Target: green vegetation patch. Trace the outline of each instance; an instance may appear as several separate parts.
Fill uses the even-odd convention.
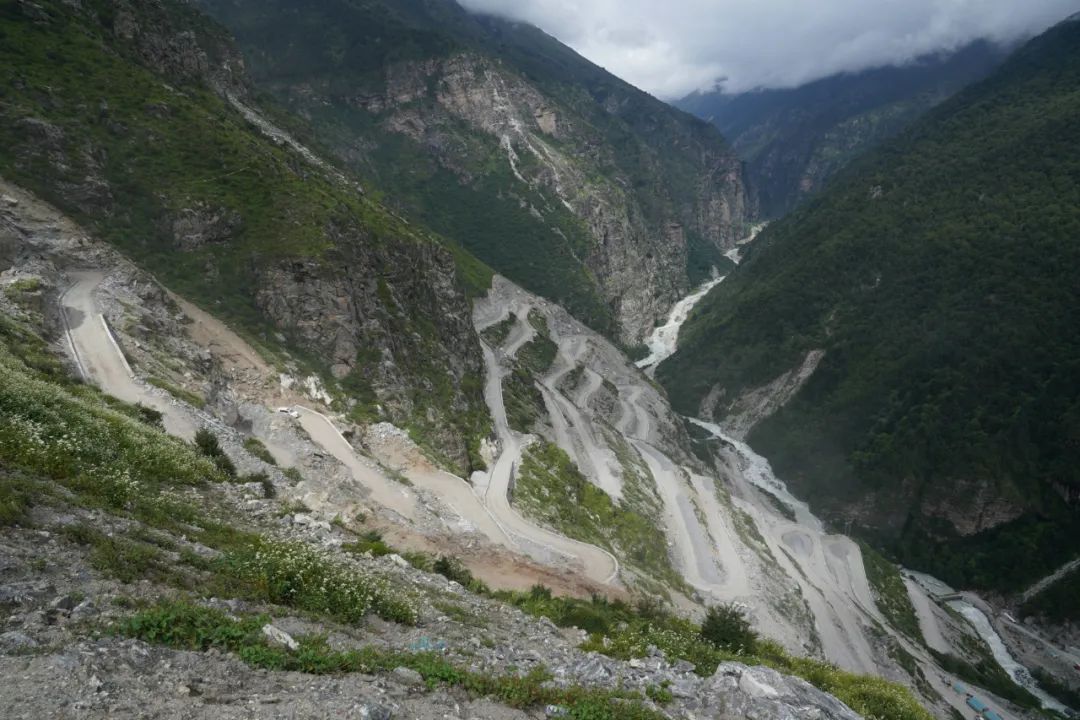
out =
[[[303,542],[281,542],[262,539],[250,545],[234,549],[219,561],[218,576],[232,592],[223,593],[228,595],[253,597],[277,604],[318,613],[349,623],[359,623],[370,611],[384,619],[405,624],[414,624],[419,616],[415,601],[406,594],[394,590],[384,581]]]
[[[546,373],[552,365],[558,352],[558,346],[551,338],[545,317],[536,310],[530,310],[528,318],[528,322],[536,329],[536,336],[518,350],[514,360],[534,376],[540,376]]]
[[[539,423],[547,422],[548,415],[542,392],[537,388],[532,375],[516,365],[502,380],[504,404],[509,427],[521,433],[533,432],[533,428]]]
[[[1042,616],[1052,621],[1059,622],[1080,620],[1080,602],[1076,602],[1080,595],[1080,567],[1078,567],[1045,588],[1021,606],[1021,612],[1025,615],[1035,615]]]
[[[482,330],[480,334],[483,339],[493,348],[497,348],[501,347],[503,343],[518,320],[517,316],[511,312],[506,318]]]
[[[1033,709],[1042,707],[1040,701],[1026,689],[1017,684],[1007,672],[991,657],[984,657],[973,663],[952,654],[941,653],[930,648],[930,651],[942,669],[961,678],[972,685],[984,688],[998,696],[1024,708]]]
[[[204,396],[200,394],[181,387],[161,378],[153,376],[146,377],[148,383],[165,391],[172,395],[176,398],[197,408],[202,409],[206,407],[206,401]]]
[[[601,546],[651,577],[659,579],[677,578],[678,574],[671,566],[666,545],[655,540],[664,535],[651,518],[625,505],[616,504],[609,495],[588,481],[565,452],[556,445],[539,440],[524,451],[514,487],[513,502],[528,515],[570,537]]]
[[[861,552],[866,575],[874,595],[876,605],[892,626],[919,643],[924,642],[915,610],[902,577],[897,566],[892,563],[864,543],[860,543]]]
[[[220,611],[183,602],[155,605],[122,621],[116,627],[117,633],[149,642],[187,650],[208,650],[212,648],[233,653],[252,667],[273,671],[293,671],[319,675],[357,672],[368,674],[388,673],[401,666],[419,672],[429,689],[455,686],[477,697],[491,697],[514,708],[529,708],[558,705],[566,709],[567,717],[579,720],[662,720],[662,714],[643,705],[639,694],[626,691],[579,687],[557,688],[546,683],[552,676],[541,668],[524,675],[498,675],[461,668],[436,653],[407,653],[368,646],[356,650],[338,651],[331,649],[323,637],[298,636],[299,649],[293,651],[270,645],[260,630],[270,619],[265,616],[245,616],[235,619]]]
[[[258,437],[247,437],[243,442],[243,446],[249,453],[270,465],[277,465],[276,459],[262,441]]]

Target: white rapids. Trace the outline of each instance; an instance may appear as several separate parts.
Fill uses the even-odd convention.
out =
[[[645,369],[654,367],[674,353],[676,349],[679,331],[693,309],[711,290],[723,280],[723,276],[712,279],[704,283],[673,306],[665,323],[655,328],[646,342],[650,354],[636,363],[637,367]]]
[[[1010,676],[1016,682],[1038,698],[1043,708],[1057,711],[1064,714],[1068,711],[1065,706],[1042,690],[1035,681],[1027,668],[1015,659],[985,613],[973,603],[961,598],[949,600],[946,604],[958,612],[987,644],[995,660]],[[940,580],[926,574],[907,570],[907,574],[932,593],[941,596],[955,594],[955,590]]]

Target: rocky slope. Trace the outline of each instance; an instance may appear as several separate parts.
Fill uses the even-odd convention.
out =
[[[655,606],[640,618],[625,602],[558,600],[542,585],[524,593],[492,592],[449,554],[469,531],[438,540],[438,557],[419,552],[395,555],[376,530],[393,514],[380,506],[374,477],[355,484],[295,426],[290,414],[268,412],[266,402],[305,402],[265,371],[254,351],[226,334],[72,221],[22,189],[0,184],[0,236],[5,259],[0,284],[0,663],[5,679],[0,699],[12,717],[165,717],[321,717],[334,712],[368,718],[684,718],[720,718],[735,713],[771,718],[808,715],[839,720],[859,718],[849,706],[803,679],[745,662],[755,657],[703,644],[693,656],[680,646],[697,638],[695,627]],[[86,325],[121,343],[136,372],[184,369],[177,381],[207,392],[201,403],[193,390],[147,391],[136,406],[108,396],[75,375],[93,360],[73,334]],[[793,659],[773,649],[767,660],[893,718],[927,718],[897,686],[840,672],[822,663]],[[104,318],[73,308],[68,276],[64,268],[89,266],[108,270],[94,294]],[[412,472],[418,507],[434,501],[436,508],[394,522],[417,533],[456,510],[444,497],[426,498],[424,480]],[[663,650],[650,643],[615,644],[616,619],[643,627],[667,626],[656,642],[679,640]],[[161,427],[179,416],[210,430],[216,441],[191,444],[166,436]],[[375,447],[380,433],[372,429],[362,444]]]
[[[933,107],[966,86],[988,75],[1006,57],[1007,49],[979,41],[950,53],[917,58],[913,63],[832,76],[791,89],[760,90],[730,95],[721,92],[695,93],[675,103],[679,107],[715,124],[747,163],[747,178],[756,191],[762,217],[775,218],[784,215],[802,200],[819,191],[838,170],[884,140],[895,135]]]
[[[479,390],[480,350],[471,326],[466,292],[482,287],[487,275],[480,263],[400,219],[281,131],[267,138],[271,122],[261,118],[247,94],[242,63],[225,32],[188,4],[168,0],[115,1],[78,5],[59,2],[11,3],[4,5],[0,119],[0,171],[55,203],[156,274],[164,282],[242,330],[265,352],[296,373],[320,375],[334,398],[358,419],[393,419],[453,465],[465,469],[479,460],[476,451],[489,426]],[[58,53],[69,64],[58,70]]]
[[[739,400],[802,367],[813,371],[785,406],[755,426],[748,437],[792,486],[835,523],[847,523],[893,551],[906,565],[925,568],[955,585],[1017,592],[1074,557],[1080,509],[1077,503],[1077,326],[1070,321],[1080,303],[1069,269],[1076,263],[1078,105],[1074,90],[1080,70],[1080,22],[1065,22],[1019,50],[988,79],[960,93],[835,181],[818,199],[767,227],[737,270],[702,302],[683,330],[678,352],[656,372],[678,408],[688,413],[714,411],[718,419],[739,408]]]
[[[559,303],[594,328],[630,344],[638,342],[678,296],[724,261],[721,254],[741,236],[753,210],[743,187],[740,163],[713,128],[661,103],[601,70],[535,28],[468,14],[451,0],[400,4],[388,2],[207,0],[203,5],[237,35],[256,83],[309,120],[311,134],[352,167],[390,193],[395,204],[465,247],[512,280]]]

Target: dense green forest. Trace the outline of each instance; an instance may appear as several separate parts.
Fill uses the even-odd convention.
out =
[[[1080,569],[1074,569],[1047,587],[1042,591],[1034,596],[1020,608],[1023,615],[1031,615],[1042,616],[1047,619],[1058,622],[1070,621],[1075,622],[1080,620]]]
[[[1080,527],[1080,289],[1075,269],[1080,265],[1080,21],[1062,23],[1017,51],[995,74],[935,109],[910,129],[840,175],[830,189],[766,230],[738,269],[705,300],[683,328],[678,352],[656,373],[680,411],[695,414],[704,395],[718,385],[730,399],[795,367],[812,348],[827,351],[817,371],[786,407],[756,427],[748,440],[771,460],[776,472],[830,519],[848,521],[902,562],[925,569],[957,585],[1014,590],[1054,569],[1077,552]],[[957,527],[995,526],[962,536]]]

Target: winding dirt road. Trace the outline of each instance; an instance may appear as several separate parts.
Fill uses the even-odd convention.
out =
[[[189,440],[194,438],[197,423],[178,403],[153,390],[135,378],[121,350],[107,326],[94,298],[94,292],[104,280],[105,273],[95,270],[70,272],[74,282],[60,298],[69,344],[84,379],[92,382],[104,391],[122,400],[150,407],[162,413],[165,430],[171,434]]]
[[[370,491],[372,499],[406,519],[414,518],[416,510],[416,496],[401,484],[390,479],[360,458],[352,446],[328,417],[314,410],[297,405],[292,408],[299,413],[299,423],[315,443],[322,447],[350,471],[354,479]]]
[[[502,380],[505,372],[500,365],[494,352],[486,343],[482,343],[486,371],[485,398],[492,415],[501,451],[488,473],[484,501],[504,529],[510,533],[580,563],[586,576],[605,584],[615,583],[619,570],[618,561],[608,552],[596,546],[569,538],[541,527],[527,520],[512,507],[510,501],[510,487],[516,465],[520,464],[522,451],[521,443],[515,432],[509,429],[502,392]],[[519,337],[532,337],[523,333],[512,338],[511,345],[515,350],[524,343]],[[477,326],[479,331],[500,319],[496,318],[486,324]],[[517,325],[526,324],[519,321]]]

